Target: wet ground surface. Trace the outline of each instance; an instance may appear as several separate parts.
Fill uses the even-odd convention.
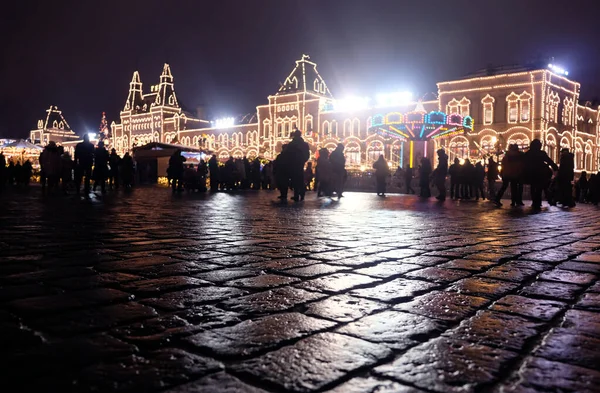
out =
[[[495,209],[487,202],[421,202],[414,197],[393,196],[383,199],[371,194],[349,194],[339,202],[309,195],[304,203],[279,205],[271,192],[173,196],[164,188],[137,189],[130,193],[89,199],[42,197],[38,189],[0,195],[0,333],[2,392],[254,392],[598,392],[600,380],[600,209],[581,205],[570,211],[547,207],[540,215],[528,210]]]

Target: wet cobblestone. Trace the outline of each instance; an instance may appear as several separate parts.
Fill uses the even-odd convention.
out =
[[[3,392],[167,392],[171,393],[380,392],[418,393],[429,392],[597,392],[600,381],[600,209],[584,204],[568,211],[550,206],[540,214],[495,207],[485,202],[438,203],[405,196],[378,198],[374,195],[349,193],[342,201],[318,200],[311,194],[302,204],[276,202],[273,192],[173,196],[166,188],[137,188],[132,193],[81,198],[43,197],[37,188],[0,194],[0,339]]]

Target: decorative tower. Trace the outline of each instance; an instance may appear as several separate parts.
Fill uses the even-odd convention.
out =
[[[174,90],[174,81],[171,72],[169,64],[165,63],[163,67],[162,73],[160,77],[160,82],[158,88],[157,94],[155,99],[154,106],[159,106],[175,108],[179,108],[178,102]]]
[[[143,106],[142,85],[138,71],[134,71],[132,79],[130,83],[130,87],[128,97],[124,107],[123,111],[131,111],[136,112],[141,110]]]

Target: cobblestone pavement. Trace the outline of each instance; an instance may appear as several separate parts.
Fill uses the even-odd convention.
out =
[[[42,197],[38,188],[0,196],[0,333],[2,392],[64,392],[294,392],[592,392],[600,390],[600,209],[581,205],[570,211],[547,207],[541,214],[490,207],[490,203],[421,202],[414,197],[394,196],[382,199],[372,194],[349,194],[339,202],[309,195],[304,203],[275,204],[275,195],[266,191],[231,194],[173,196],[164,188],[141,188],[127,195],[84,198]]]

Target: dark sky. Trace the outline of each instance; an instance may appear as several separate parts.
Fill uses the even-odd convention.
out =
[[[157,83],[164,61],[170,62],[175,81],[175,88],[181,102],[192,110],[203,104],[212,116],[232,115],[253,112],[256,104],[265,104],[267,95],[275,93],[302,53],[309,53],[336,98],[350,94],[373,95],[380,92],[409,89],[420,95],[436,89],[435,82],[459,77],[490,64],[499,65],[529,62],[539,57],[555,57],[555,62],[568,69],[572,78],[581,82],[583,98],[600,97],[599,2],[590,0],[457,0],[451,1],[355,0],[192,0],[186,1],[146,0],[92,1],[72,0],[40,1],[10,1],[0,13],[0,29],[3,53],[0,69],[0,136],[27,136],[49,105],[58,105],[75,131],[81,133],[98,129],[101,111],[106,111],[109,121],[117,120],[125,101],[132,72],[138,68],[145,88]]]

